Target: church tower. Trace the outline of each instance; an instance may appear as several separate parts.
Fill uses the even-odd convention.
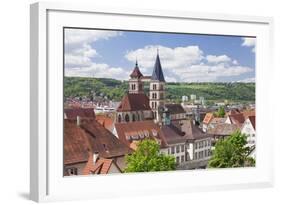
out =
[[[153,112],[154,118],[158,123],[160,121],[159,108],[160,107],[164,106],[165,94],[165,81],[164,77],[160,60],[158,52],[157,53],[156,60],[151,78],[150,85],[150,89],[149,96],[150,106]]]
[[[143,76],[139,69],[137,60],[135,66],[135,67],[130,76],[129,83],[129,93],[134,94],[136,94],[143,93],[143,81],[142,83],[141,79]]]

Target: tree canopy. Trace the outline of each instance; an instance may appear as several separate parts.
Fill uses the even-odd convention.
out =
[[[251,151],[251,148],[246,146],[247,142],[246,139],[246,135],[241,133],[240,131],[235,131],[231,136],[226,139],[220,140],[216,143],[212,156],[208,164],[209,169],[210,168],[227,168],[236,167],[255,166],[255,160],[251,157],[249,155]]]
[[[215,114],[215,116],[218,117],[224,117],[225,115],[225,110],[223,106],[221,106],[221,108],[220,106],[218,110]]]
[[[172,156],[166,155],[161,153],[159,144],[154,140],[144,139],[146,140],[141,141],[138,143],[136,151],[132,154],[131,155],[127,155],[126,158],[127,167],[125,168],[125,172],[143,172],[160,171],[164,171],[175,170],[176,166],[175,158]]]

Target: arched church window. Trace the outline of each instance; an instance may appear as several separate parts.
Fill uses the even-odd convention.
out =
[[[125,121],[128,122],[130,121],[129,116],[127,113],[125,116]]]
[[[121,122],[122,118],[121,119],[121,114],[119,114],[118,117],[118,122]]]
[[[132,121],[133,121],[137,120],[135,118],[135,114],[132,114]]]

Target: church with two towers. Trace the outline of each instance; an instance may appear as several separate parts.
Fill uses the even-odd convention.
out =
[[[117,109],[116,118],[116,122],[121,123],[131,122],[138,121],[153,120],[156,122],[160,122],[161,120],[159,108],[164,106],[165,100],[165,80],[159,56],[158,52],[157,54],[152,74],[151,76],[144,76],[139,69],[137,60],[135,66],[130,76],[129,83],[129,89],[127,94],[123,98],[120,104]],[[144,82],[149,82],[149,92],[148,97],[144,92]]]

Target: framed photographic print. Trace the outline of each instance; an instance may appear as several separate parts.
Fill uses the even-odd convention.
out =
[[[31,199],[37,201],[66,200],[86,198],[97,198],[158,193],[179,193],[191,191],[214,190],[273,186],[273,167],[272,154],[273,135],[267,110],[272,105],[269,96],[272,61],[272,19],[268,17],[258,17],[195,13],[189,12],[144,10],[115,8],[97,8],[93,5],[84,5],[48,3],[31,4],[31,140]]]

